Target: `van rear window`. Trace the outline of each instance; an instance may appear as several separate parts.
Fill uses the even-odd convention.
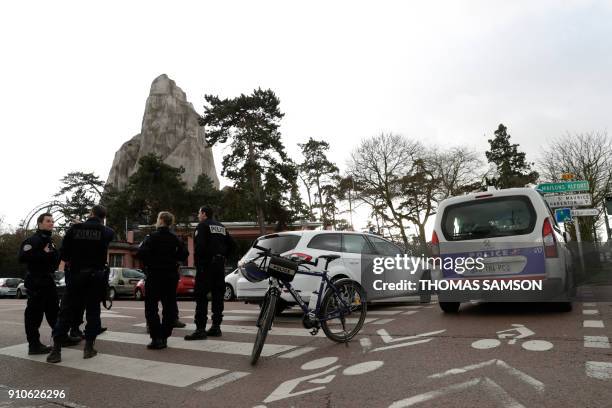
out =
[[[535,226],[537,217],[530,199],[525,196],[508,196],[479,200],[474,200],[449,206],[445,210],[442,220],[442,232],[447,241],[453,241],[499,237],[528,234],[532,232]]]

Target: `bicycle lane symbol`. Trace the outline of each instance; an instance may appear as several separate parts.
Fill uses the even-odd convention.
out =
[[[501,345],[503,340],[507,340],[507,345],[512,345],[516,344],[518,340],[524,339],[535,334],[532,330],[521,324],[512,324],[513,328],[496,332],[498,339],[482,339],[475,341],[470,345],[474,348],[482,350],[495,348]],[[521,343],[521,345],[525,350],[534,351],[546,351],[553,348],[553,344],[547,341],[541,340],[527,340]]]
[[[328,367],[326,370],[286,381],[282,383],[269,395],[263,401],[264,404],[273,402],[297,396],[311,393],[325,389],[327,384],[334,380],[339,374],[342,365],[338,364],[334,365],[338,360],[338,357],[324,357],[306,363],[301,366],[302,370],[309,371],[316,370]],[[343,369],[341,374],[346,376],[361,375],[377,370],[383,366],[385,362],[378,360],[372,360],[355,364]],[[313,384],[317,386],[294,392],[299,386],[306,384]],[[259,405],[253,408],[264,408],[266,405]]]

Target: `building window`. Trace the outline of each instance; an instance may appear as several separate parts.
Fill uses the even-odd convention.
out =
[[[110,254],[109,257],[109,266],[112,267],[123,267],[123,264],[124,254]]]

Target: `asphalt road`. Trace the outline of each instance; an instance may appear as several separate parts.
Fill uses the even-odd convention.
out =
[[[290,311],[276,321],[257,366],[250,366],[249,359],[258,307],[237,302],[226,303],[223,338],[187,343],[181,338],[188,330],[176,329],[167,349],[158,351],[146,350],[148,339],[144,326],[143,302],[117,300],[111,312],[103,313],[103,324],[110,329],[95,343],[100,355],[90,360],[82,360],[82,345],[63,350],[63,363],[56,365],[46,364],[44,355],[28,358],[22,323],[25,300],[1,299],[0,307],[0,407],[52,407],[56,406],[119,407],[412,407],[612,407],[612,303],[575,303],[573,312],[563,313],[546,304],[466,304],[457,315],[443,315],[437,304],[395,303],[369,307],[367,323],[360,334],[348,347],[328,341],[322,334],[313,338],[301,326],[299,313]],[[9,398],[10,390],[65,390],[65,398],[29,400]],[[186,322],[192,322],[193,302],[180,302],[181,317]],[[42,338],[49,341],[50,329],[43,323]]]

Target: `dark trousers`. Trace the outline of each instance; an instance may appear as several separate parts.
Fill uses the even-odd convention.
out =
[[[35,287],[31,288],[26,288],[28,297],[26,308],[24,314],[25,326],[25,330],[28,343],[32,346],[39,344],[40,338],[39,329],[44,316],[52,329],[56,324],[59,308],[57,291],[55,286],[49,286]]]
[[[168,338],[172,333],[173,327],[178,315],[178,309],[176,295],[176,290],[178,282],[178,277],[175,271],[163,271],[162,273],[148,274],[145,283],[145,315],[151,339],[162,338]],[[160,301],[162,305],[162,316],[161,323],[158,311],[158,304]]]
[[[104,271],[100,269],[88,268],[80,270],[71,270],[70,275],[66,274],[66,291],[62,303],[57,321],[53,331],[53,338],[61,338],[66,336],[69,330],[74,323],[77,315],[84,309],[87,323],[85,327],[85,338],[92,341],[100,333],[101,325],[100,312],[101,314],[100,303],[102,301],[106,285]]]
[[[201,330],[205,329],[208,318],[208,300],[207,295],[211,292],[212,306],[212,321],[213,325],[220,325],[223,317],[225,284],[224,275],[224,257],[214,257],[212,260],[204,262],[198,266],[196,274],[194,292],[196,303],[195,322],[197,329]]]

